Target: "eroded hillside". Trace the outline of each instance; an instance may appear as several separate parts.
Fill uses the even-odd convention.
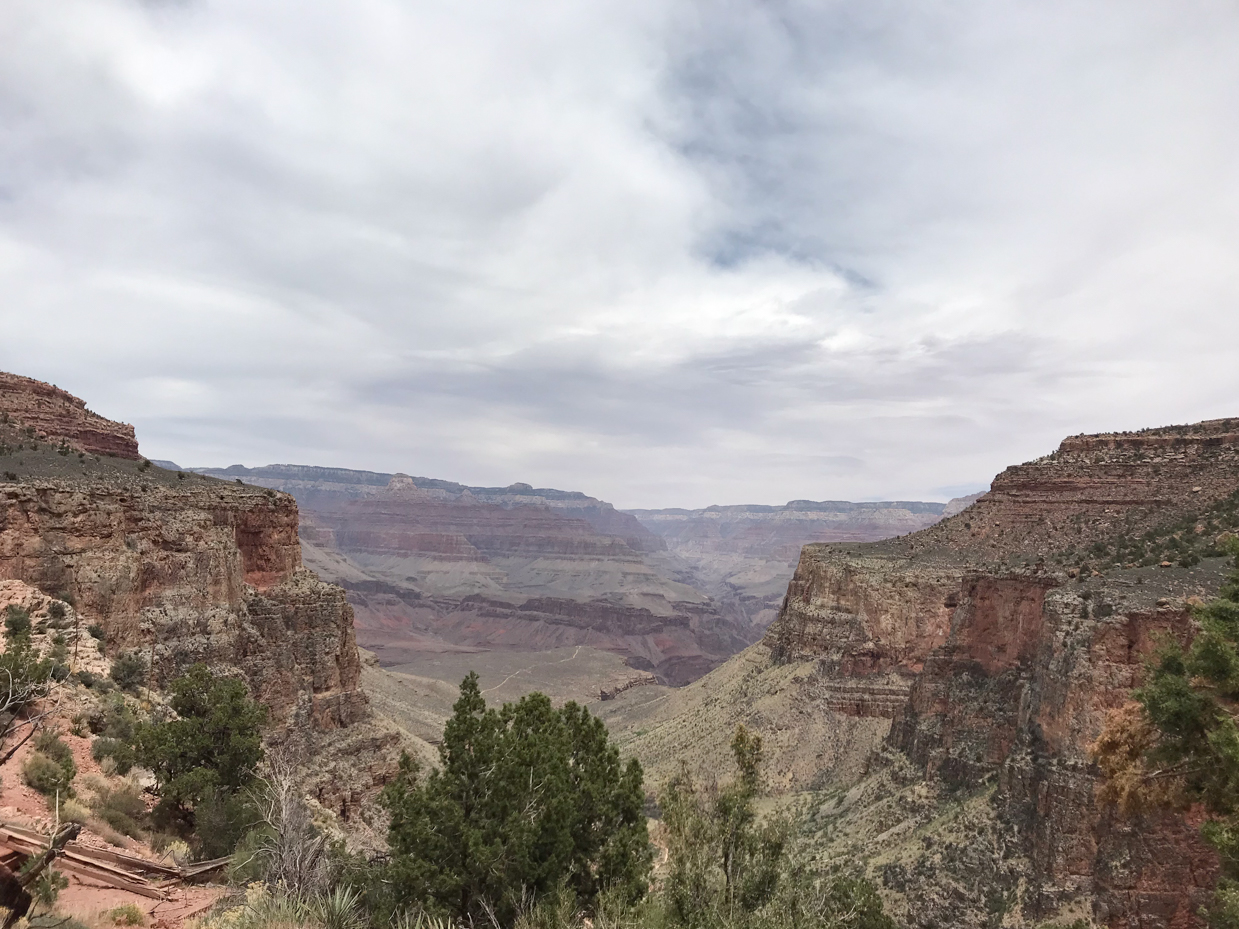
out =
[[[775,619],[804,545],[820,542],[874,541],[910,533],[929,526],[969,505],[975,496],[943,504],[912,501],[864,503],[797,500],[782,506],[743,505],[712,506],[696,510],[672,509],[627,511],[664,541],[683,574],[695,587],[709,594],[723,614],[740,618],[743,622],[763,630]]]

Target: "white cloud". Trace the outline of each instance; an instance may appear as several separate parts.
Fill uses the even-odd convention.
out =
[[[148,454],[199,464],[289,461],[408,471],[475,483],[527,482],[583,489],[628,506],[940,495],[1048,450],[1063,434],[1234,414],[1239,182],[1236,170],[1239,13],[1226,3],[979,3],[620,2],[444,5],[377,0],[247,3],[236,0],[9,0],[0,22],[0,277],[5,291],[0,367],[59,382],[106,414],[134,421]]]

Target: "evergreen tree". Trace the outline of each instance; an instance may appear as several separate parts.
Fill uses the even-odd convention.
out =
[[[170,705],[178,717],[169,721],[139,724],[136,731],[136,753],[139,763],[153,771],[161,791],[161,812],[175,815],[185,826],[192,825],[199,807],[225,801],[252,780],[256,766],[262,758],[261,731],[267,717],[266,708],[250,699],[244,681],[216,676],[203,664],[198,664],[172,683]]]
[[[565,886],[589,909],[603,890],[614,889],[635,898],[644,891],[652,860],[643,812],[642,773],[637,761],[622,764],[601,723],[575,703],[556,710],[545,695],[534,693],[498,710],[487,708],[474,673],[464,679],[440,748],[441,768],[424,775],[406,754],[397,777],[382,796],[392,818],[388,837],[393,856],[386,875],[397,908],[424,907],[475,921],[494,915],[506,924],[521,907]]]
[[[730,747],[738,769],[736,779],[724,786],[696,784],[684,764],[659,796],[670,857],[662,891],[667,924],[684,929],[765,929],[776,926],[803,929],[894,929],[895,923],[884,913],[879,895],[867,880],[845,877],[827,878],[798,863],[790,851],[790,825],[779,819],[760,824],[754,807],[761,788],[762,742],[760,736],[738,726]]]
[[[739,725],[730,744],[739,775],[725,787],[698,787],[684,765],[666,786],[660,800],[668,837],[670,868],[665,888],[670,915],[677,924],[687,927],[708,927],[754,913],[769,901],[777,887],[787,845],[788,826],[780,821],[758,825],[754,804],[761,787],[762,739]]]

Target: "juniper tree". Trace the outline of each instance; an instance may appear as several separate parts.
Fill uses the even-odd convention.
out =
[[[623,765],[601,722],[573,702],[557,710],[546,696],[536,692],[498,710],[487,707],[474,673],[464,678],[440,747],[440,768],[424,774],[409,756],[402,757],[398,776],[384,791],[383,802],[391,815],[389,838],[392,856],[383,878],[394,910],[419,908],[446,913],[464,921],[494,918],[509,924],[519,908],[562,888],[574,893],[580,906],[590,909],[604,890],[636,898],[644,892],[652,860],[643,810],[642,771],[635,759]]]

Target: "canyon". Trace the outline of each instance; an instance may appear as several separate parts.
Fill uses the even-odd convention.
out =
[[[910,928],[1034,927],[1083,919],[1112,928],[1169,929],[1198,925],[1219,869],[1192,809],[1125,817],[1096,799],[1100,776],[1088,753],[1110,714],[1128,705],[1159,642],[1193,635],[1193,604],[1214,594],[1230,565],[1220,545],[1239,531],[1239,420],[1068,438],[1053,453],[997,474],[987,493],[945,504],[793,501],[785,506],[621,511],[591,496],[518,484],[492,489],[406,475],[287,465],[190,470],[143,460],[132,427],[106,420],[54,386],[6,374],[0,380],[0,580],[12,602],[72,604],[73,616],[97,628],[107,654],[140,653],[158,687],[197,661],[242,678],[271,712],[270,748],[297,761],[305,790],[343,821],[365,830],[369,807],[403,747],[426,760],[464,670],[481,667],[488,700],[510,699],[537,686],[557,700],[588,698],[627,753],[641,760],[653,791],[684,762],[705,780],[728,776],[730,734],[742,723],[763,737],[767,787],[802,818],[804,852],[825,869],[862,872],[878,885],[890,911]]]
[[[947,504],[915,501],[862,503],[796,500],[781,506],[750,505],[712,506],[701,509],[626,510],[648,529],[660,537],[677,560],[682,576],[713,599],[721,613],[763,630],[775,619],[804,545],[819,542],[872,541],[906,534],[929,526],[970,504],[975,497],[953,499]]]
[[[644,760],[656,780],[687,756],[701,773],[726,770],[725,735],[740,722],[766,738],[772,788],[808,799],[820,857],[830,862],[863,861],[896,913],[911,926],[1036,925],[1085,917],[1112,928],[1195,926],[1217,875],[1217,858],[1200,837],[1193,814],[1163,813],[1129,821],[1096,801],[1098,774],[1088,752],[1110,713],[1128,702],[1158,641],[1192,635],[1191,601],[1216,592],[1229,558],[1114,560],[1115,540],[1217,532],[1218,513],[1232,513],[1239,488],[1239,438],[1230,419],[1136,433],[1071,437],[1049,456],[1005,470],[973,505],[927,528],[883,542],[806,545],[778,617],[759,643],[679,693],[622,693],[602,711],[629,751]]]
[[[297,465],[235,466],[220,469],[194,468],[193,472],[294,495],[302,509],[301,540],[306,560],[319,575],[345,588],[355,612],[358,642],[375,652],[385,667],[423,674],[425,655],[463,650],[510,654],[513,668],[527,665],[534,653],[577,646],[605,650],[621,656],[634,671],[652,673],[663,683],[682,686],[759,639],[775,616],[802,543],[824,539],[875,539],[919,529],[942,518],[943,503],[856,504],[797,501],[784,507],[712,507],[707,510],[623,511],[584,493],[516,485],[480,488],[426,477]]]

